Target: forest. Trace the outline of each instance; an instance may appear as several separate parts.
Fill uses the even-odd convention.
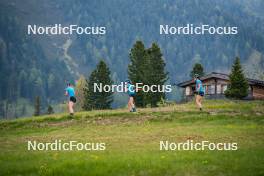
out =
[[[88,77],[102,58],[110,68],[113,82],[117,84],[124,80],[128,77],[129,54],[131,49],[137,40],[142,40],[148,49],[154,41],[160,46],[166,65],[166,70],[169,74],[168,84],[174,84],[189,78],[189,74],[194,63],[199,62],[204,66],[206,72],[215,71],[229,73],[235,57],[239,56],[247,77],[264,79],[264,38],[263,34],[264,30],[264,2],[260,0],[249,1],[241,0],[227,1],[223,0],[215,1],[206,0],[202,1],[195,0],[185,1],[160,0],[154,1],[118,0],[112,1],[100,0],[96,1],[76,0],[65,1],[61,0],[49,0],[37,2],[30,0],[24,2],[17,0],[1,0],[0,6],[0,117],[8,118],[32,115],[35,97],[40,96],[42,111],[46,111],[47,107],[51,104],[55,106],[65,101],[64,90],[67,82],[78,80],[81,75]],[[61,35],[57,36],[43,35],[27,35],[27,25],[34,24],[41,26],[59,24],[65,25],[74,24],[81,26],[105,26],[107,30],[106,34],[98,36],[84,35]],[[184,26],[189,23],[194,25],[207,24],[214,26],[238,26],[238,35],[159,35],[160,25]],[[115,96],[112,104],[113,108],[124,106],[124,96]],[[181,96],[179,92],[165,97],[172,100],[178,100]]]

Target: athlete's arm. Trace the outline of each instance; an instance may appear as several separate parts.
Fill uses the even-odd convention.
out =
[[[197,92],[199,91],[200,87],[200,82],[199,84],[198,80],[195,80],[195,85],[196,83],[195,87]]]
[[[197,91],[200,90],[200,84],[198,84]]]

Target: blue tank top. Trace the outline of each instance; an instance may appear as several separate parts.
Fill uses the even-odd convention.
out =
[[[75,92],[73,87],[68,87],[65,89],[67,92],[69,97],[74,97],[75,96]]]
[[[134,95],[135,94],[134,85],[130,84],[128,84],[127,87],[128,91],[127,91],[129,95]]]
[[[200,92],[204,92],[203,85],[202,86],[202,81],[201,80],[197,80],[195,81],[196,85],[196,91]],[[199,91],[198,89],[199,87]]]

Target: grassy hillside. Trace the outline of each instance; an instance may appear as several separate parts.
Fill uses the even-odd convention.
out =
[[[140,109],[138,113],[129,113],[124,109],[108,111],[79,112],[73,119],[65,114],[27,118],[9,121],[0,121],[0,175],[125,175],[233,175],[264,175],[264,101],[245,102],[223,101],[205,101],[205,112],[199,112],[192,103],[152,109]],[[52,142],[57,139],[65,142],[73,140],[80,142],[106,142],[106,151],[27,151],[27,141]],[[174,142],[184,142],[188,140],[199,142],[206,140],[212,142],[238,142],[238,151],[211,151],[207,150],[201,151],[159,151],[160,140]]]
[[[65,100],[62,92],[65,88],[67,82],[77,80],[82,73],[87,78],[102,58],[110,68],[114,83],[118,84],[128,78],[127,67],[130,62],[129,55],[130,50],[138,39],[142,41],[148,49],[154,41],[158,44],[166,62],[166,70],[169,74],[168,84],[176,84],[189,78],[189,74],[194,64],[198,62],[203,64],[205,72],[209,73],[213,71],[218,72],[229,73],[235,57],[239,56],[247,77],[259,79],[263,79],[264,59],[264,15],[263,11],[264,5],[263,0],[235,0],[231,1],[221,0],[205,0],[201,1],[195,0],[184,1],[162,0],[149,1],[121,0],[99,0],[95,1],[89,0],[24,0],[0,0],[0,118],[11,118],[30,115],[29,105],[34,104],[35,96],[40,96],[43,109],[46,110],[49,103],[56,104]],[[78,35],[74,33],[70,35],[27,35],[27,25],[35,25],[43,27],[58,24],[62,26],[76,25],[86,27],[105,26],[107,31],[105,35]],[[238,35],[191,35],[179,34],[174,35],[160,34],[160,25],[168,25],[172,27],[186,27],[188,23],[201,28],[201,24],[217,27],[238,27]],[[113,107],[122,107],[124,100],[121,94],[114,97]],[[173,94],[167,94],[169,99],[180,99],[181,94],[177,92]],[[28,100],[27,104],[22,103],[24,99]]]

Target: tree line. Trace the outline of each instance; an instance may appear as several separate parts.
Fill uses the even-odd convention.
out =
[[[145,85],[164,85],[168,79],[168,72],[165,71],[165,62],[158,44],[153,43],[150,48],[145,48],[145,47],[142,41],[136,41],[129,54],[130,59],[130,63],[128,66],[128,75],[132,83],[142,83]],[[111,109],[111,104],[113,101],[113,92],[98,91],[94,93],[94,84],[110,85],[114,84],[111,78],[111,71],[104,60],[100,60],[95,69],[91,73],[88,79],[81,75],[76,84],[76,93],[77,103],[76,105],[77,111],[84,110]],[[241,99],[247,96],[248,90],[248,83],[244,75],[242,67],[240,63],[240,60],[237,56],[234,62],[230,75],[230,83],[225,93],[226,97],[230,98]],[[143,108],[149,105],[152,107],[156,107],[161,100],[165,98],[165,94],[157,92],[146,92],[140,91],[136,93],[135,101],[136,105]],[[190,77],[193,78],[197,74],[201,77],[205,75],[204,69],[202,63],[195,63],[190,73]],[[34,116],[40,115],[40,97],[37,96],[35,100],[35,109]],[[53,108],[49,105],[46,113],[50,114],[54,113]]]
[[[145,48],[145,47],[142,41],[136,41],[129,54],[130,62],[128,66],[128,77],[132,82],[133,84],[138,83],[142,83],[145,85],[164,85],[168,78],[168,72],[166,72],[165,67],[166,65],[160,48],[157,43],[153,43],[150,48]],[[107,109],[111,108],[111,104],[113,101],[113,92],[94,92],[94,84],[97,83],[97,84],[102,83],[102,85],[112,85],[113,81],[111,78],[111,72],[105,61],[101,60],[97,65],[90,75],[88,79],[83,76],[81,76],[76,85],[77,99],[77,108],[85,110],[102,109]],[[159,101],[165,98],[165,93],[156,93],[150,92],[146,93],[139,90],[136,94],[135,102],[138,107],[146,107],[148,104],[152,107],[156,107]]]

